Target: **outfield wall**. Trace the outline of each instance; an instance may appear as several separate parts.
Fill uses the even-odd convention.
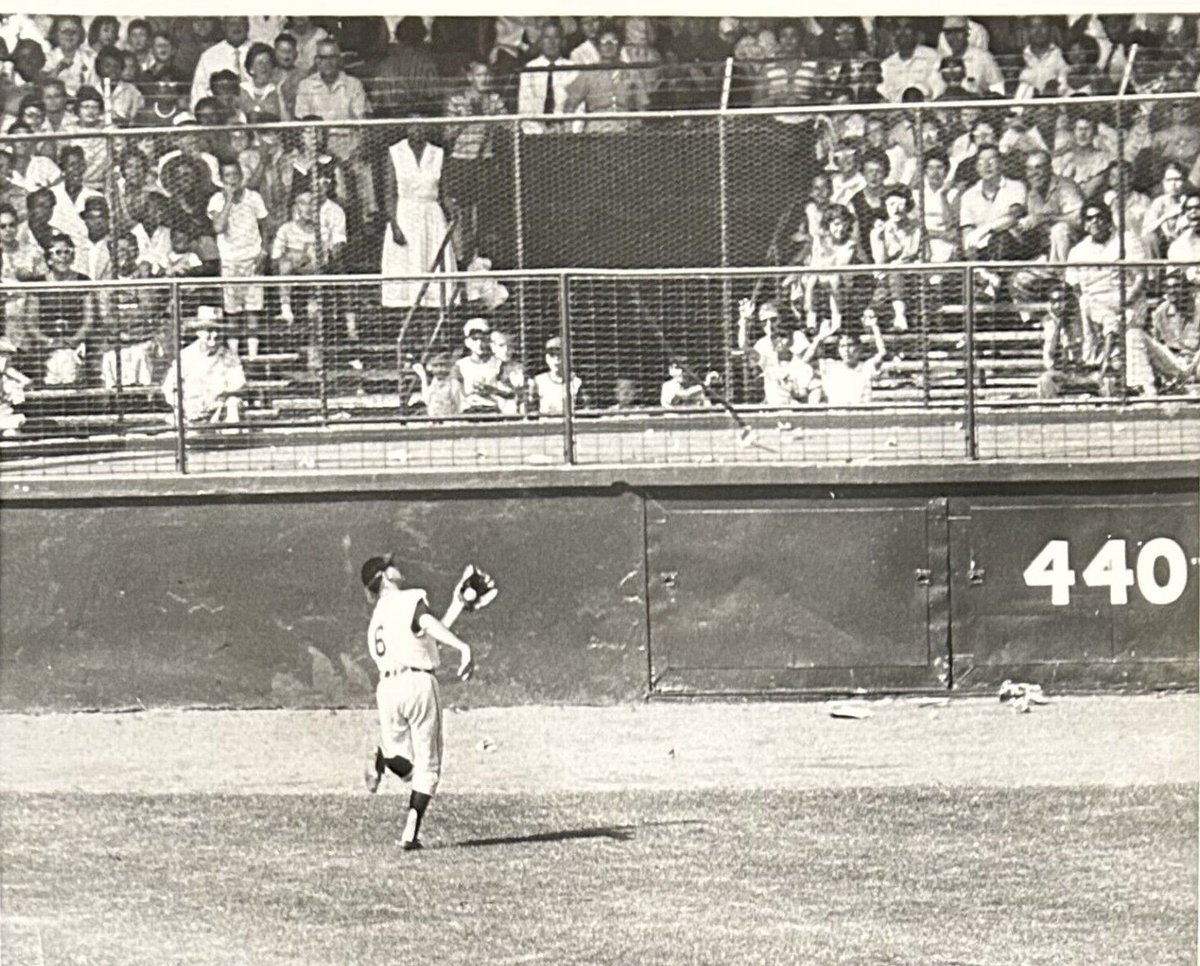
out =
[[[163,707],[365,707],[372,699],[364,632],[368,609],[356,574],[364,557],[389,548],[440,609],[468,560],[496,573],[503,593],[485,613],[464,618],[458,629],[477,646],[480,673],[468,684],[448,684],[443,694],[452,705],[624,701],[647,695],[758,694],[988,690],[1010,677],[1058,689],[1196,687],[1200,632],[1200,511],[1195,464],[1159,463],[1066,466],[940,467],[557,469],[469,474],[429,474],[24,482],[5,486],[0,512],[0,708],[7,710]]]

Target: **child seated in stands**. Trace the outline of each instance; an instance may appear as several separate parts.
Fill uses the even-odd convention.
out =
[[[914,205],[912,196],[908,189],[897,184],[885,189],[884,200],[887,219],[877,223],[869,235],[874,262],[881,265],[910,264],[919,261],[921,242],[920,230],[911,215]],[[900,272],[887,272],[878,277],[875,295],[876,302],[890,297],[893,314],[892,324],[899,332],[908,330],[907,308],[920,277]]]
[[[1047,293],[1048,306],[1041,320],[1043,372],[1038,381],[1038,396],[1043,399],[1056,398],[1068,391],[1081,389],[1097,391],[1097,381],[1080,371],[1081,353],[1078,329],[1072,318],[1074,312],[1070,290],[1060,281],[1053,285]]]
[[[153,322],[153,292],[147,289],[129,288],[99,293],[105,324],[107,346],[101,357],[101,378],[105,388],[111,392],[119,386],[150,386],[153,381],[151,360],[157,349],[160,353],[163,347],[155,344],[158,326]],[[131,233],[117,237],[115,278],[131,280],[146,277],[150,267],[137,261],[138,243]],[[111,303],[111,309],[103,311]]]
[[[663,408],[690,408],[710,405],[705,389],[719,380],[719,375],[714,371],[708,372],[702,385],[689,370],[687,358],[683,356],[676,356],[668,362],[668,378],[662,385],[660,395],[660,403]]]
[[[825,214],[821,231],[814,240],[813,251],[808,263],[810,268],[839,267],[859,263],[861,258],[854,229],[854,217],[850,209],[842,205],[831,205]],[[840,324],[843,314],[843,291],[849,291],[852,279],[842,274],[809,274],[785,279],[785,286],[798,278],[804,290],[803,303],[807,328],[817,329],[819,319],[828,310],[828,316],[836,325]]]
[[[626,377],[620,377],[615,380],[613,388],[614,402],[608,409],[615,412],[637,408],[638,404],[637,386],[633,379]]]
[[[9,359],[17,350],[15,344],[6,337],[0,336],[0,435],[7,436],[16,435],[26,420],[25,416],[14,409],[25,401],[24,389],[31,383],[31,379],[9,365]]]
[[[791,264],[807,264],[810,257],[814,241],[821,231],[822,219],[831,202],[833,191],[832,183],[828,173],[820,172],[813,177],[810,187],[809,198],[805,204],[803,220],[790,240],[797,246]]]
[[[495,381],[501,392],[498,399],[499,412],[510,415],[524,413],[527,408],[528,383],[523,365],[511,358],[511,349],[509,333],[500,329],[494,329],[490,334],[490,346],[492,358],[499,364]]]
[[[187,225],[181,221],[169,227],[171,245],[162,262],[162,274],[171,277],[180,277],[204,274],[204,262],[194,249],[195,241]]]
[[[413,363],[412,368],[420,380],[421,388],[416,400],[423,404],[427,415],[442,418],[455,416],[463,412],[463,390],[460,382],[452,378],[453,364],[449,353],[444,351],[433,354],[429,359],[428,370],[419,362]]]
[[[316,209],[311,192],[302,192],[296,196],[292,209],[292,218],[281,225],[272,243],[271,256],[275,274],[281,276],[318,274]],[[290,324],[294,321],[293,302],[293,286],[285,285],[280,288],[279,318]],[[305,316],[311,320],[318,312],[318,303],[314,293],[306,289],[304,293]]]
[[[171,250],[171,228],[166,224],[167,208],[167,200],[165,196],[155,192],[146,194],[141,212],[141,216],[130,230],[138,245],[137,261],[145,266],[152,276],[159,276],[165,273],[165,261]]]
[[[509,297],[509,289],[496,279],[488,277],[493,268],[493,260],[483,252],[496,249],[497,242],[496,233],[492,232],[483,236],[472,257],[465,268],[466,272],[482,276],[477,279],[468,279],[465,283],[465,293],[468,311],[479,312],[492,312],[506,303]]]
[[[763,368],[764,404],[770,406],[790,407],[800,403],[818,402],[820,398],[820,382],[810,362],[819,341],[812,342],[804,354],[794,354],[789,335],[779,330],[772,335],[774,361]]]

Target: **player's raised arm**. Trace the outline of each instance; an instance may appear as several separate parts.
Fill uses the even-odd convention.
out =
[[[457,673],[460,678],[466,681],[470,676],[474,668],[471,647],[456,635],[440,620],[431,613],[425,611],[418,619],[420,629],[438,642],[457,650],[460,657]]]

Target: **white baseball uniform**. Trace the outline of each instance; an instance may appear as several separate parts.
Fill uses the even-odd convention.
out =
[[[424,589],[400,589],[385,581],[370,621],[367,645],[380,673],[376,694],[381,733],[381,748],[385,758],[404,756],[413,762],[412,790],[432,796],[439,782],[443,746],[440,696],[434,670],[440,664],[436,642],[420,631],[416,621],[428,610],[428,599]]]

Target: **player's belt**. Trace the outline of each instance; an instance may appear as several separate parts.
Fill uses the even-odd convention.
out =
[[[403,667],[393,671],[384,671],[382,676],[386,678],[399,675],[404,672],[417,672],[431,674],[433,673],[432,669],[411,667]]]

